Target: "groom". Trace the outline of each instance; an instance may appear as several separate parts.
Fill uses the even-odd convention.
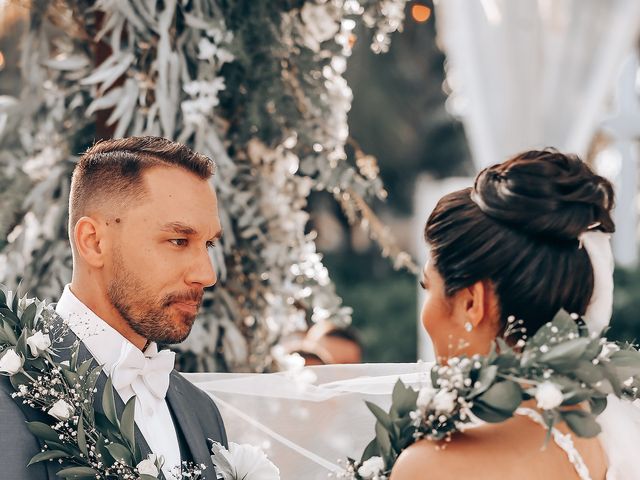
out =
[[[217,197],[209,182],[214,166],[210,159],[180,144],[159,137],[134,137],[99,142],[82,155],[73,173],[69,205],[69,228],[73,257],[73,277],[56,306],[57,313],[68,322],[73,337],[81,340],[81,354],[95,359],[112,378],[120,409],[129,398],[136,394],[136,436],[145,455],[152,453],[165,458],[164,475],[185,460],[206,464],[204,474],[207,479],[217,478],[210,457],[208,439],[227,444],[225,429],[219,412],[211,399],[173,370],[174,354],[166,350],[158,351],[158,344],[180,343],[188,336],[203,298],[204,289],[215,284],[216,276],[208,251],[222,232],[217,211]],[[26,427],[25,422],[42,418],[42,414],[20,406],[10,397],[11,387],[4,376],[0,385],[0,478],[18,480],[55,479],[56,464],[46,462],[27,467],[28,460],[41,448]],[[96,410],[107,377],[102,374],[96,396]]]

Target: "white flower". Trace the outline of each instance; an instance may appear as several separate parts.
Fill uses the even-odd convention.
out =
[[[362,465],[358,469],[358,474],[365,479],[373,479],[379,477],[382,473],[385,467],[383,459],[379,456],[373,456],[368,459],[362,463]]]
[[[40,331],[36,331],[34,334],[27,338],[26,342],[29,347],[31,351],[32,356],[36,357],[47,350],[51,345],[51,341],[49,335],[44,333]]]
[[[8,373],[9,375],[13,375],[17,373],[22,369],[24,362],[22,356],[18,355],[13,349],[9,349],[5,354],[0,360],[0,373]]]
[[[561,389],[553,382],[546,381],[538,385],[536,389],[535,397],[537,401],[537,407],[546,410],[555,408],[562,404],[564,398]]]
[[[61,399],[56,401],[52,407],[48,411],[47,413],[61,421],[66,421],[72,416],[74,412],[74,408],[66,402]]]
[[[437,391],[431,387],[422,387],[419,391],[416,404],[419,409],[426,410],[430,405]]]
[[[457,395],[456,391],[440,390],[436,394],[433,400],[434,406],[437,413],[451,413],[454,409],[456,405]]]
[[[136,466],[137,470],[140,475],[148,475],[154,477],[158,477],[159,471],[155,464],[156,458],[156,454],[149,454],[147,459],[143,460]]]
[[[231,442],[228,450],[223,447],[219,444],[214,444],[212,448],[213,453],[212,460],[224,480],[280,480],[280,476],[279,469],[271,462],[260,448],[247,444],[238,444]]]

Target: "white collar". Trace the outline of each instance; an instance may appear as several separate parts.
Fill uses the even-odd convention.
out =
[[[77,298],[71,290],[70,285],[66,285],[62,294],[56,306],[56,311],[62,318],[66,320],[71,330],[85,345],[98,364],[102,365],[106,371],[110,371],[113,365],[119,358],[123,345],[130,342]],[[146,356],[157,353],[157,345],[153,341],[145,351]]]

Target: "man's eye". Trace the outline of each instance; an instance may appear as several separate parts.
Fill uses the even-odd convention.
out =
[[[170,242],[177,246],[186,246],[187,244],[187,239],[171,239]]]
[[[206,245],[208,250],[209,249],[214,248],[216,246],[215,242],[211,241],[208,241]]]

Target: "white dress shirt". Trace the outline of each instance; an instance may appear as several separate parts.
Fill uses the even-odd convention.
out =
[[[169,471],[180,464],[180,451],[176,432],[167,402],[159,399],[151,393],[139,376],[131,384],[115,389],[125,403],[136,394],[135,421],[153,453],[164,458],[165,462],[162,470],[166,478],[174,478]],[[106,374],[111,375],[114,366],[127,349],[137,348],[112,327],[99,317],[77,298],[67,285],[56,306],[56,312],[67,321],[71,330],[81,340],[98,363],[102,365]],[[147,357],[154,355],[157,351],[157,345],[153,343],[144,351]]]

